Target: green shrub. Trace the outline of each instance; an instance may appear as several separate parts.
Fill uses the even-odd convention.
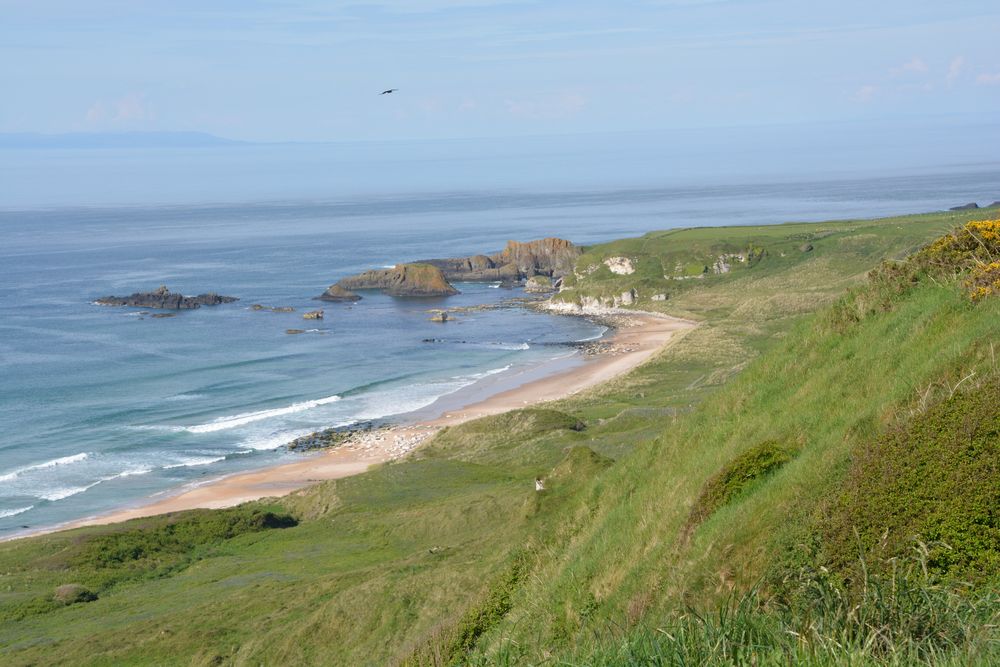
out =
[[[855,563],[859,553],[891,558],[906,553],[917,538],[929,545],[928,566],[935,574],[980,580],[1000,575],[1000,450],[1000,380],[994,377],[979,386],[955,395],[861,449],[854,458],[844,487],[832,502],[828,517],[820,521],[825,565],[858,578]]]
[[[214,544],[244,534],[275,528],[285,528],[297,525],[296,518],[260,509],[233,508],[219,511],[198,511],[179,514],[166,522],[147,527],[137,527],[96,536],[86,541],[73,562],[74,566],[105,569],[142,562],[151,566],[163,565],[190,555],[192,549]]]
[[[80,584],[64,584],[56,588],[52,596],[55,601],[66,605],[93,601],[97,599],[97,595],[86,587]]]
[[[705,483],[689,516],[687,524],[692,527],[705,520],[716,511],[746,491],[753,485],[772,473],[792,459],[793,453],[775,441],[769,440],[756,445],[736,458],[725,466]]]
[[[530,569],[530,558],[525,550],[515,552],[507,568],[490,586],[478,602],[471,607],[452,625],[439,630],[427,642],[402,661],[403,665],[411,666],[426,665],[457,665],[466,664],[467,658],[481,636],[499,623],[513,607],[513,596]]]

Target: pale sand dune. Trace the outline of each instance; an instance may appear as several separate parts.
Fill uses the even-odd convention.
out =
[[[567,397],[623,374],[648,360],[678,333],[691,329],[695,324],[686,320],[643,314],[627,314],[632,326],[617,329],[606,341],[612,351],[591,356],[579,367],[526,383],[473,404],[449,411],[435,419],[373,435],[358,436],[360,441],[305,457],[300,461],[221,478],[184,490],[176,495],[141,506],[71,523],[58,529],[113,523],[146,516],[198,508],[222,508],[261,498],[282,496],[319,481],[341,478],[363,472],[371,466],[407,453],[441,428],[477,418]]]

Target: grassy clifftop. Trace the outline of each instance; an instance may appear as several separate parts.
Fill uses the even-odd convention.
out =
[[[249,504],[216,521],[211,511],[80,530],[0,545],[0,661],[11,664],[709,664],[802,662],[910,664],[918,660],[988,664],[997,657],[996,540],[996,417],[1000,297],[975,295],[984,259],[881,265],[882,259],[900,260],[954,227],[985,215],[951,213],[871,221],[669,232],[588,249],[571,293],[637,290],[640,306],[696,317],[703,323],[638,370],[588,394],[547,406],[487,418],[446,430],[411,457],[352,478],[321,484],[273,504]],[[721,245],[766,250],[751,266],[680,281],[641,273],[645,261],[717,256]],[[604,259],[629,255],[634,273],[611,273]],[[670,292],[666,300],[646,301],[645,279]],[[538,474],[548,480],[544,494],[533,491]],[[607,268],[586,273],[588,257]],[[98,557],[109,543],[116,558]]]

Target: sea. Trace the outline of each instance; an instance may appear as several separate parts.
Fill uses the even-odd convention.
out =
[[[574,342],[600,337],[606,329],[585,319],[545,314],[518,307],[471,309],[445,324],[429,321],[432,309],[505,304],[522,294],[495,284],[457,284],[462,294],[444,299],[405,299],[369,292],[356,304],[322,303],[313,299],[342,276],[408,261],[497,251],[510,239],[527,240],[559,235],[582,245],[685,226],[765,224],[914,213],[1000,199],[999,133],[993,124],[974,129],[952,124],[933,132],[849,127],[745,131],[634,133],[437,142],[233,145],[200,148],[0,150],[0,539],[105,513],[233,473],[296,459],[283,445],[312,431],[373,421],[402,423],[471,401],[552,369],[580,363]],[[161,285],[185,294],[215,292],[241,299],[155,319],[151,310],[94,306],[95,298],[154,289]],[[323,307],[325,319],[305,321],[302,312]],[[288,314],[252,309],[252,304],[296,309]]]

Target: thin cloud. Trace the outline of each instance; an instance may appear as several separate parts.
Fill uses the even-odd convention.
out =
[[[586,105],[586,98],[581,94],[573,91],[550,96],[545,96],[533,99],[506,100],[504,104],[509,114],[518,117],[536,120],[553,120],[567,118],[576,115],[582,111]]]
[[[878,91],[878,86],[868,84],[863,86],[856,91],[854,96],[856,100],[863,102],[867,102],[871,101]]]
[[[981,85],[1000,85],[1000,72],[996,72],[992,73],[985,73],[979,74],[976,78],[976,82]]]
[[[960,76],[964,68],[965,60],[963,56],[957,56],[951,60],[946,77],[946,81],[948,85],[952,85]]]
[[[893,76],[899,76],[907,74],[916,74],[928,72],[928,66],[924,60],[918,57],[914,57],[909,61],[897,67],[890,68],[889,73]]]
[[[94,103],[88,110],[86,114],[86,121],[92,125],[109,124],[113,125],[132,124],[155,119],[155,113],[151,105],[147,102],[142,94],[136,93],[130,93],[110,102],[100,100]]]

